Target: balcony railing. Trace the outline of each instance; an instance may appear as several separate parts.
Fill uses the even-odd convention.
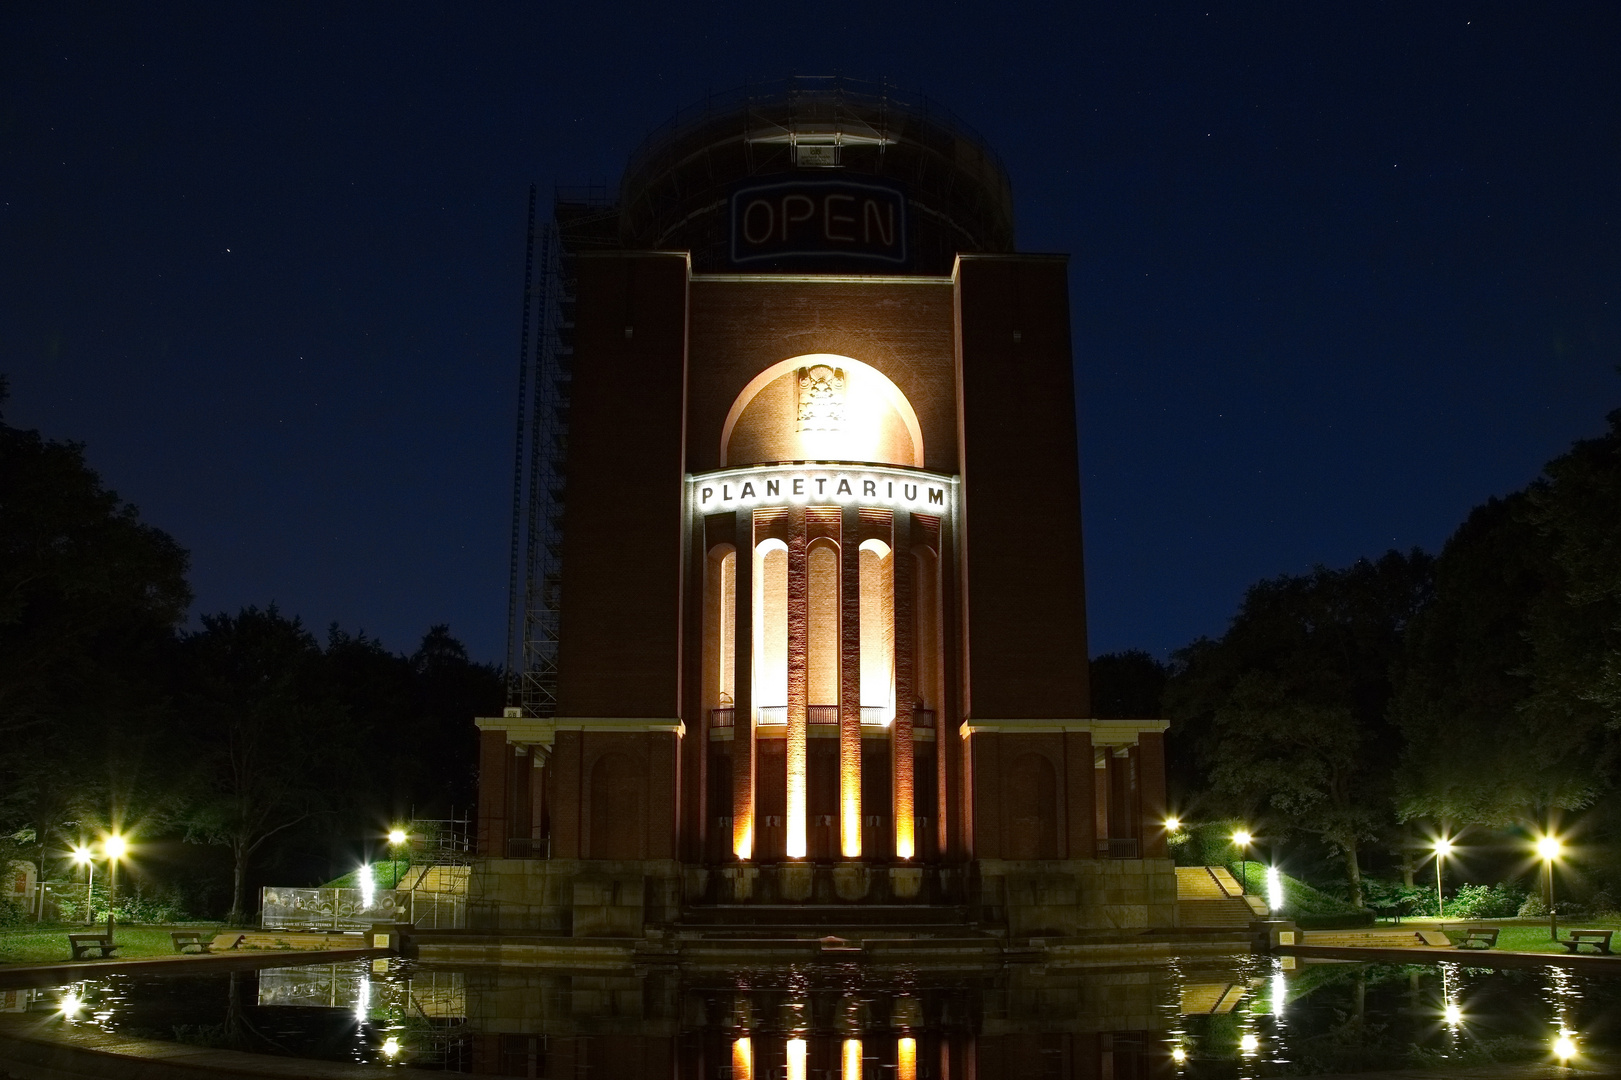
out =
[[[1139,859],[1139,841],[1135,838],[1110,838],[1097,840],[1098,857],[1112,859]]]
[[[812,727],[837,727],[840,722],[840,706],[823,704],[807,706],[807,723]],[[730,707],[709,710],[709,725],[711,729],[729,729],[735,727],[736,709]],[[760,725],[782,725],[786,723],[787,706],[762,706],[758,711]],[[888,707],[864,705],[861,709],[861,722],[865,725],[885,725],[890,718]],[[919,709],[914,712],[914,728],[934,729],[936,725],[936,711]]]

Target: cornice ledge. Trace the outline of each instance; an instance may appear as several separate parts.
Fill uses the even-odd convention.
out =
[[[1009,734],[1084,733],[1091,735],[1095,744],[1104,745],[1134,744],[1141,733],[1162,733],[1169,729],[1170,721],[1162,719],[1119,719],[1011,718],[1007,719],[972,719],[961,726],[960,733],[964,739],[974,734],[1004,733]]]

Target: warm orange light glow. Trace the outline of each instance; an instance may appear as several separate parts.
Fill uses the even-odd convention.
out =
[[[917,1080],[917,1049],[915,1039],[904,1037],[898,1040],[897,1065],[897,1080]]]
[[[845,1039],[842,1046],[842,1061],[841,1080],[862,1080],[862,1042],[858,1039]]]
[[[787,1080],[806,1080],[806,1069],[807,1047],[806,1041],[802,1038],[788,1039],[786,1046],[787,1070]]]
[[[896,719],[893,742],[893,799],[895,856],[900,859],[912,859],[915,851],[914,765],[913,734],[911,721]]]
[[[751,1043],[748,1036],[734,1040],[732,1047],[732,1075],[738,1080],[753,1080],[752,1053]]]
[[[849,745],[851,740],[846,737],[841,738],[840,773],[841,815],[841,852],[845,858],[859,858],[862,852],[862,830],[861,767],[859,737],[857,735],[853,754]]]
[[[734,836],[733,843],[734,853],[739,860],[747,861],[752,857],[752,851],[753,831],[752,826],[752,813],[734,813],[734,822],[733,826]]]

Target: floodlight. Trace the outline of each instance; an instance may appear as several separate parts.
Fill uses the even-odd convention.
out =
[[[103,843],[104,851],[108,859],[115,861],[123,859],[128,851],[128,841],[118,833],[113,833],[106,838]]]

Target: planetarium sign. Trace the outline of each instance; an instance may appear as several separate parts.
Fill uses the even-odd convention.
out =
[[[903,510],[947,516],[954,506],[957,478],[911,470],[858,464],[793,463],[737,468],[687,477],[689,505],[699,514],[778,506],[817,505],[843,505]]]

